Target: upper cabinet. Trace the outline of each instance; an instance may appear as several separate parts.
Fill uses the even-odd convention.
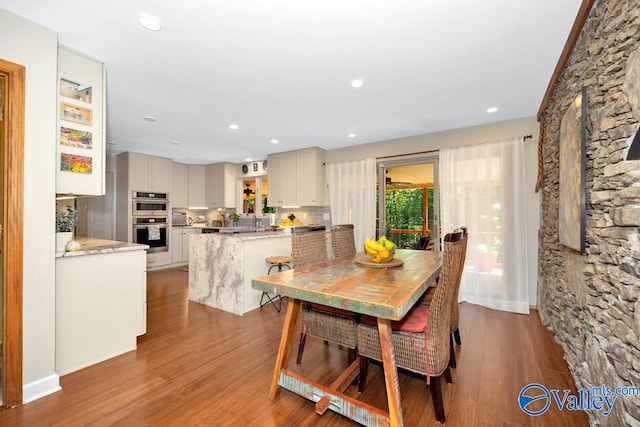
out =
[[[133,153],[129,153],[129,172],[130,170],[129,186],[130,190],[139,191],[170,192],[171,188],[171,160],[166,158],[137,154]]]
[[[58,53],[58,96],[56,142],[57,151],[56,164],[56,190],[58,194],[105,195],[105,112],[104,65],[100,62],[59,46]]]
[[[187,165],[179,163],[172,163],[172,180],[171,203],[173,207],[178,207],[182,208],[189,207],[206,207],[205,194],[205,165]]]
[[[237,180],[236,165],[229,163],[218,163],[205,166],[205,202],[207,207],[214,208],[234,208],[236,205],[236,190]]]
[[[188,172],[188,165],[174,162],[172,165],[172,178],[171,203],[172,207],[188,207],[188,202],[189,179]]]
[[[297,206],[297,191],[296,187],[297,175],[297,167],[296,169],[297,159],[296,152],[286,152],[268,156],[268,179],[269,187],[267,204],[271,207]]]
[[[324,151],[316,147],[302,150],[276,154],[268,156],[268,178],[269,182],[268,205],[272,207],[303,206],[325,206],[325,200],[324,155]]]
[[[141,191],[170,193],[172,188],[171,178],[172,174],[172,163],[170,159],[129,152],[118,155],[118,170],[126,173],[128,185],[128,189],[132,191]],[[119,173],[119,179],[124,178]],[[126,165],[121,168],[121,164]]]
[[[296,152],[297,158],[296,168],[297,172],[297,197],[298,205],[303,206],[324,206],[326,203],[325,196],[326,192],[324,158],[324,150],[316,148],[310,148],[302,150]]]
[[[188,165],[188,179],[189,183],[188,188],[188,207],[206,207],[205,186],[206,167],[203,165]]]

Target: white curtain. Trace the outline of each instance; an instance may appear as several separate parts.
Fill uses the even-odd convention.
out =
[[[440,193],[443,234],[463,225],[468,226],[469,236],[466,261],[458,300],[481,305],[495,309],[520,313],[529,313],[528,288],[525,191],[525,171],[523,138],[511,140],[440,150]]]
[[[363,160],[327,163],[326,170],[331,217],[333,225],[344,224],[354,224],[356,248],[361,248],[366,238],[375,235],[376,207],[376,162],[374,158]]]

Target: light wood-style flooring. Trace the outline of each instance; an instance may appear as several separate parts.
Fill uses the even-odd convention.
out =
[[[340,426],[354,426],[353,422],[329,411],[323,416],[315,415],[313,403],[283,389],[274,402],[268,396],[284,313],[279,314],[269,305],[240,317],[190,301],[187,297],[188,272],[173,268],[148,273],[148,333],[140,338],[137,350],[61,377],[62,391],[12,409],[0,409],[0,426]],[[535,382],[557,389],[576,390],[560,348],[534,311],[528,316],[496,311],[462,303],[460,324],[463,345],[456,347],[458,367],[452,371],[453,384],[442,384],[448,426],[587,426],[585,413],[553,410],[538,417],[529,417],[518,408],[517,397],[523,386]],[[302,365],[295,366],[295,354],[290,361],[290,368],[328,385],[347,364],[347,350],[308,337]],[[400,385],[405,427],[437,425],[429,392],[423,379],[400,374]],[[381,368],[371,364],[366,389],[359,398],[386,410],[386,398]],[[356,387],[351,387],[348,392],[357,396]]]

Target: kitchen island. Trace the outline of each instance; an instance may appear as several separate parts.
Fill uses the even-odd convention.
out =
[[[146,333],[146,250],[148,246],[144,245],[98,239],[80,238],[80,249],[72,252],[56,252],[56,373],[63,375],[135,349],[137,345],[137,336]]]
[[[291,255],[291,235],[280,231],[260,231],[262,232],[197,234],[189,236],[189,300],[205,304],[237,315],[241,315],[260,306],[261,292],[251,288],[251,278],[266,275],[269,265],[265,260],[268,256]]]

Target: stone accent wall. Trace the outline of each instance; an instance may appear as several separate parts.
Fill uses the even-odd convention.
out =
[[[629,386],[640,387],[640,186],[640,161],[625,161],[626,154],[640,123],[640,0],[597,0],[567,65],[555,87],[549,103],[542,116],[544,167],[541,224],[539,236],[539,310],[542,320],[554,333],[564,350],[566,359],[578,388]],[[582,254],[561,245],[558,238],[558,165],[560,122],[565,111],[582,86],[587,86],[587,199],[586,252]],[[617,397],[613,412],[607,418],[600,411],[589,411],[591,425],[640,426],[640,397]]]

